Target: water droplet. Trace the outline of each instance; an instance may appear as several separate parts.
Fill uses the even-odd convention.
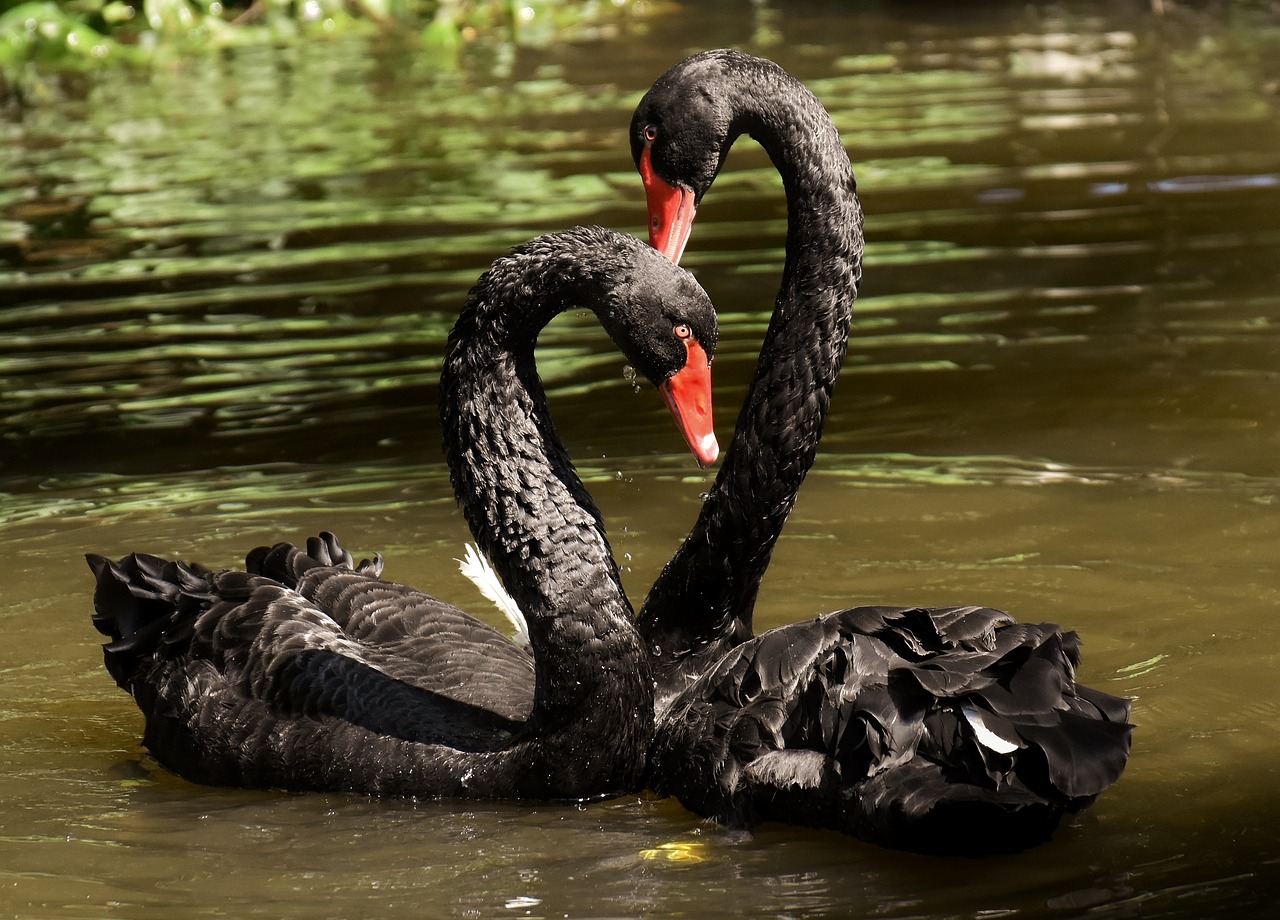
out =
[[[711,494],[707,491],[699,493],[699,499],[701,502],[705,502],[709,500]]]
[[[662,650],[660,646],[655,645],[652,650],[652,653],[655,658],[660,658],[662,654]]]

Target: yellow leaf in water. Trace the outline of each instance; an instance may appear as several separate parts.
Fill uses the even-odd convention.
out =
[[[705,844],[700,842],[668,842],[653,848],[645,849],[640,852],[642,858],[649,861],[662,861],[674,863],[700,863],[708,859],[704,852],[706,848]]]

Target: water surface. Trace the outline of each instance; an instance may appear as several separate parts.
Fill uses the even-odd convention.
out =
[[[349,39],[287,52],[246,50],[172,71],[71,84],[0,124],[0,626],[5,633],[0,731],[0,912],[22,917],[547,916],[1213,917],[1258,910],[1276,897],[1280,500],[1280,329],[1275,252],[1280,241],[1280,27],[1260,4],[1208,12],[1072,2],[1057,5],[761,6],[747,19],[735,3],[671,9],[561,47],[473,50],[448,70],[392,44]],[[750,838],[703,824],[674,803],[640,795],[583,806],[409,802],[203,789],[166,775],[140,749],[141,717],[102,669],[82,553],[142,550],[231,566],[252,546],[332,528],[357,553],[384,552],[387,574],[489,615],[452,563],[466,537],[438,451],[435,379],[444,338],[469,285],[497,253],[538,233],[588,221],[641,233],[643,203],[625,143],[630,110],[655,76],[694,49],[731,44],[773,57],[808,83],[830,108],[854,160],[867,213],[867,271],[852,344],[819,459],[769,571],[758,611],[764,628],[851,603],[986,603],[1080,631],[1085,682],[1135,698],[1135,754],[1122,782],[1045,846],[1017,857],[978,861],[906,857],[832,835],[772,825]],[[691,523],[711,475],[692,467],[653,392],[633,390],[593,321],[575,313],[546,330],[540,354],[557,421],[604,510],[635,601]],[[722,444],[753,364],[782,260],[785,207],[765,155],[744,140],[705,202],[686,259],[721,309],[722,345],[715,365]]]

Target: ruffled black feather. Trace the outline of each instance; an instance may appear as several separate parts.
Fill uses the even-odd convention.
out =
[[[772,630],[735,648],[675,700],[660,726],[650,760],[650,782],[659,793],[673,794],[694,811],[730,825],[750,827],[763,820],[776,819],[843,831],[877,843],[913,850],[970,855],[1017,850],[1048,838],[1063,814],[1081,808],[1119,778],[1127,760],[1131,732],[1128,701],[1075,684],[1078,642],[1052,625],[1023,625],[990,608],[905,608],[861,607]]]

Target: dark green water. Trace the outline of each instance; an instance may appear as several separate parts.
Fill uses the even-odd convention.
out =
[[[287,52],[244,51],[177,69],[69,85],[0,124],[0,750],[0,914],[18,917],[1080,917],[1259,917],[1280,893],[1280,678],[1280,23],[1265,3],[1153,14],[1144,4],[787,5],[784,10],[719,3],[657,10],[619,30],[552,47],[474,51],[450,72],[389,45],[349,39]],[[1083,680],[1135,698],[1135,754],[1120,785],[1035,852],[988,861],[924,859],[875,849],[842,837],[773,826],[748,839],[701,823],[673,803],[642,796],[577,807],[420,803],[204,789],[166,776],[140,750],[141,716],[102,670],[82,552],[145,550],[230,565],[256,544],[333,528],[357,552],[383,551],[390,576],[485,612],[452,563],[466,537],[439,457],[434,382],[443,340],[470,283],[501,250],[541,232],[589,221],[641,233],[644,201],[625,144],[630,110],[654,77],[688,52],[724,44],[771,56],[809,84],[836,117],[859,173],[870,243],[855,335],[819,459],[769,573],[758,612],[765,627],[852,603],[984,603],[1079,630],[1085,641]],[[566,315],[544,334],[541,356],[558,423],[602,505],[636,600],[690,523],[710,476],[693,468],[654,393],[633,391],[592,321]],[[722,311],[722,345],[715,367],[722,444],[754,361],[781,264],[786,208],[764,154],[744,141],[704,203],[686,259]]]

